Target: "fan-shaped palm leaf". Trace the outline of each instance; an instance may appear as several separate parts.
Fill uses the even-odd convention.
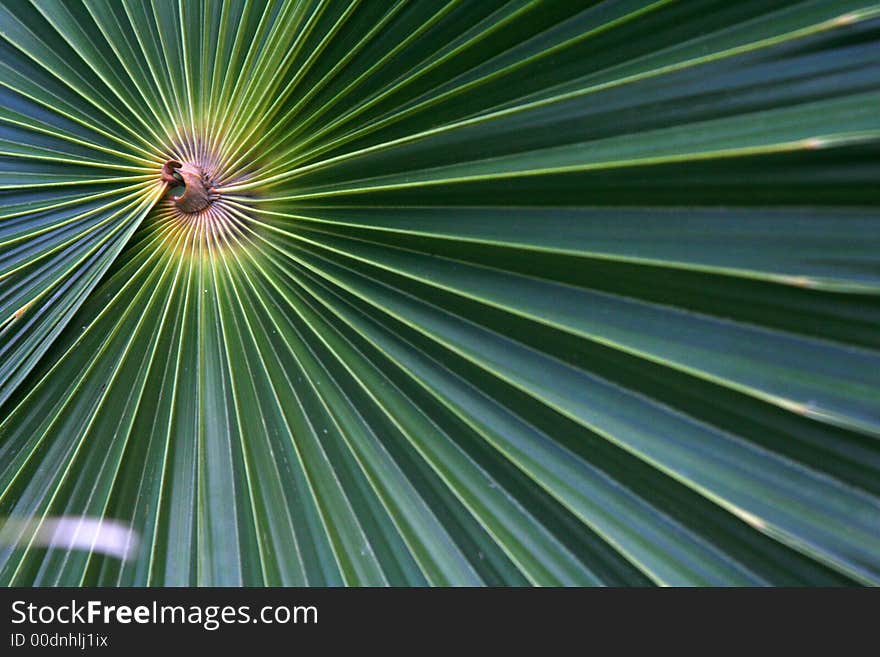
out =
[[[0,581],[7,584],[368,584],[820,584],[880,582],[880,222],[877,217],[880,129],[880,4],[858,0],[365,2],[206,0],[0,2],[0,513],[10,518],[0,556]],[[114,519],[131,524],[142,540],[116,556],[71,543],[46,547],[39,530],[59,516]]]

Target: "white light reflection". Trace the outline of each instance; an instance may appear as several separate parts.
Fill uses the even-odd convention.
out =
[[[127,560],[135,557],[139,542],[138,533],[126,524],[116,520],[82,516],[47,517],[41,521],[7,518],[0,530],[0,545],[25,546],[72,550],[85,550]]]

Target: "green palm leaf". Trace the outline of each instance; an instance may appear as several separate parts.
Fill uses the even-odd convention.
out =
[[[0,512],[7,520],[0,547],[0,583],[22,585],[880,584],[880,186],[880,4],[863,0],[366,2],[207,0],[3,0],[0,13]],[[123,522],[138,534],[114,555],[83,535],[58,543],[58,517]]]

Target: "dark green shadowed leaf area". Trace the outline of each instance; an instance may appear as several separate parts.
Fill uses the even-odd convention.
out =
[[[0,0],[0,585],[351,585],[878,585],[880,579],[880,3],[863,0],[464,1]]]

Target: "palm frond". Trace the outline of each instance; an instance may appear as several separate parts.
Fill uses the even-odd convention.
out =
[[[365,2],[202,0],[2,0],[0,18],[0,515],[10,518],[0,550],[0,583],[22,585],[567,585],[880,584],[880,165],[880,4],[863,0]],[[38,528],[63,515],[130,524],[140,537],[131,558],[38,541]]]

